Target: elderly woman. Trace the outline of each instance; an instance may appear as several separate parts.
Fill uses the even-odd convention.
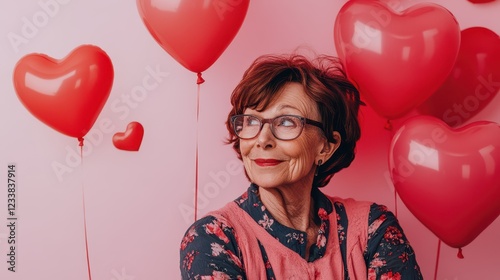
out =
[[[396,218],[386,207],[373,203],[331,197],[321,192],[320,188],[328,184],[333,175],[350,164],[354,158],[356,143],[360,136],[360,129],[357,117],[361,102],[357,89],[349,82],[336,58],[325,56],[312,60],[297,54],[286,56],[262,56],[255,60],[233,92],[231,98],[232,109],[227,118],[229,141],[244,165],[246,174],[251,184],[247,191],[221,209],[212,212],[195,222],[186,232],[180,247],[180,268],[183,279],[414,279],[422,279],[415,255]]]

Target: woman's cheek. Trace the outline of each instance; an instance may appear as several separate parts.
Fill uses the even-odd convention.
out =
[[[247,157],[250,151],[250,145],[245,141],[240,140],[240,144],[239,146],[240,152],[242,157]]]

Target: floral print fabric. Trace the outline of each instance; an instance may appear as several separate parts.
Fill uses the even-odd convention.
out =
[[[236,238],[237,233],[233,228],[212,216],[206,216],[195,222],[186,232],[181,242],[180,249],[180,266],[182,279],[218,280],[227,279],[246,279],[244,268],[244,262]],[[370,207],[367,247],[364,254],[368,273],[367,278],[370,280],[423,279],[415,255],[396,218],[386,207],[375,203]],[[344,260],[346,256],[346,239],[348,220],[344,207],[340,202],[332,203],[320,190],[315,189],[312,194],[315,204],[316,221],[320,226],[316,244],[311,246],[308,261],[312,262],[322,257],[325,253],[326,245],[329,239],[329,234],[338,234],[341,252]],[[257,186],[251,185],[245,193],[234,201],[271,235],[288,248],[305,258],[306,254],[307,237],[305,232],[299,231],[280,224],[275,220],[259,199]],[[275,279],[272,267],[268,260],[264,246],[259,246],[266,266],[267,279]],[[337,228],[332,230],[327,216],[335,209],[337,217]],[[344,267],[346,279],[349,279],[345,260]]]

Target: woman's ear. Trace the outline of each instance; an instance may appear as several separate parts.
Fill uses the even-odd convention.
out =
[[[340,145],[341,143],[341,136],[339,132],[335,131],[334,130],[333,135],[334,142],[329,142],[325,137],[325,141],[323,147],[324,148],[320,151],[319,158],[320,159],[321,159],[323,163],[329,160],[329,158],[333,155]]]

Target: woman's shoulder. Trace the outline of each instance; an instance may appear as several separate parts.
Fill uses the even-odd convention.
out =
[[[242,272],[242,267],[241,254],[234,229],[223,215],[215,211],[206,214],[195,222],[188,228],[183,237],[180,246],[181,273],[184,279],[194,279],[196,275],[214,275],[214,273],[222,273],[224,270],[224,279],[237,279],[241,278]]]
[[[235,200],[229,202],[221,208],[213,210],[207,213],[200,218],[193,222],[185,232],[181,245],[181,249],[186,247],[188,244],[193,245],[199,242],[206,243],[211,240],[215,240],[218,242],[222,241],[224,243],[233,242],[235,239],[235,232],[232,221],[234,214],[240,207],[238,202],[246,200],[247,196],[247,191],[245,193]]]
[[[198,247],[200,243],[205,244],[209,244],[212,242],[223,244],[233,243],[235,239],[235,234],[234,229],[228,220],[224,216],[221,211],[213,211],[209,213],[192,223],[186,231],[181,242],[181,250],[194,245]]]
[[[352,198],[330,197],[335,208],[337,212],[344,213],[347,211],[351,213],[351,215],[355,212],[361,212],[361,214],[366,213],[368,218],[368,224],[378,221],[391,220],[397,220],[394,214],[386,205],[371,201],[365,200],[359,200]],[[352,209],[350,211],[346,210],[346,208]]]
[[[333,204],[337,212],[347,212],[351,213],[364,214],[364,213],[368,214],[376,210],[381,206],[375,202],[363,200],[359,200],[352,198],[342,198],[334,196],[329,196],[329,197]]]
[[[357,200],[352,198],[336,198],[333,201],[336,210],[340,215],[340,220],[345,219],[345,223],[354,224],[368,225],[368,235],[369,239],[377,232],[384,232],[388,229],[397,228],[401,228],[398,220],[396,216],[386,205],[370,201]]]
[[[193,222],[190,226],[186,231],[187,232],[195,230],[196,231],[206,231],[211,229],[209,228],[217,227],[223,229],[232,228],[231,223],[229,220],[229,215],[234,206],[238,207],[233,201],[223,207],[209,212],[204,215],[200,218]]]

